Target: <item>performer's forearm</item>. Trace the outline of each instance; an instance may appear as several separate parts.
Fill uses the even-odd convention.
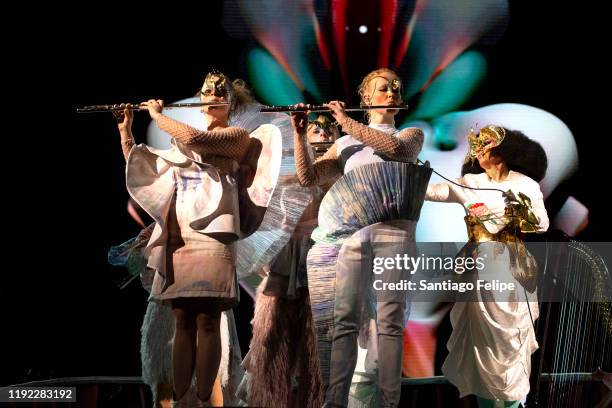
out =
[[[126,161],[127,162],[129,155],[130,152],[132,148],[135,144],[135,142],[131,129],[122,129],[121,131],[120,129],[121,141],[121,145],[123,154]]]
[[[250,136],[247,131],[241,128],[235,127],[231,127],[210,131],[205,131],[197,129],[163,115],[157,115],[155,120],[158,127],[180,142],[186,145],[202,145],[203,148],[201,153],[232,158],[240,161],[248,149]]]
[[[408,152],[404,143],[395,136],[386,133],[363,124],[351,118],[347,117],[340,123],[344,132],[349,134],[364,144],[369,146],[380,152],[393,157],[402,157],[406,156]]]
[[[296,169],[299,182],[303,186],[313,186],[320,185],[331,179],[335,176],[341,173],[337,158],[335,145],[332,146],[323,156],[313,163],[308,151],[310,148],[305,139],[305,135],[300,135],[297,131],[294,134],[294,142]]]

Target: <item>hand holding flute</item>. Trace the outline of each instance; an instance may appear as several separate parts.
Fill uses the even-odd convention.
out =
[[[295,110],[290,113],[291,121],[293,127],[296,133],[301,136],[305,136],[307,131],[308,123],[308,115],[309,111],[305,110]],[[302,103],[298,103],[300,104],[292,105],[297,108],[306,108],[309,106]]]
[[[335,100],[323,105],[329,108],[331,114],[337,122],[341,125],[348,116],[347,115],[345,109],[345,103],[343,102]]]
[[[117,125],[120,135],[122,149],[126,163],[128,158],[130,150],[135,143],[132,131],[133,115],[132,110],[135,105],[123,103],[117,106],[124,109],[119,111],[118,109],[112,110],[113,115],[117,121]]]
[[[149,100],[141,103],[140,106],[147,109],[149,113],[152,120],[155,120],[160,116],[164,106],[163,100],[157,99],[159,100],[151,99]]]
[[[148,110],[151,117],[154,120],[160,115],[163,109],[164,105],[162,100],[158,100],[150,99],[149,101],[143,102],[139,105],[135,105],[128,103],[122,103],[117,105],[111,110],[118,124],[118,129],[122,135],[129,132],[131,135],[131,129],[133,121],[133,110]]]
[[[116,120],[121,139],[121,143],[124,156],[127,161],[131,148],[135,143],[132,131],[133,115],[133,111],[136,108],[140,110],[147,110],[154,121],[160,114],[163,109],[163,101],[151,99],[148,101],[144,102],[137,106],[132,104],[126,104],[124,103],[114,106],[117,107],[111,110]]]

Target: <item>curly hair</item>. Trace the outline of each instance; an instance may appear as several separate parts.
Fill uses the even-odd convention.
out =
[[[491,149],[491,155],[501,158],[505,163],[509,169],[523,174],[538,182],[542,180],[545,176],[548,163],[546,154],[542,146],[537,142],[529,138],[520,131],[504,128],[506,132],[503,142],[499,145]],[[464,163],[461,174],[479,174],[485,171],[479,164],[477,160]]]

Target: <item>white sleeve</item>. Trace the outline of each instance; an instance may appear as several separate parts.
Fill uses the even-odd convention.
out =
[[[539,221],[539,226],[542,232],[548,230],[550,224],[546,209],[544,205],[544,200],[543,195],[541,191],[537,182],[533,181],[533,186],[530,190],[530,194],[529,197],[531,201],[532,207],[533,212]]]
[[[444,182],[440,183],[428,185],[425,197],[425,200],[430,201],[443,202],[447,202],[450,194],[450,190],[448,184]]]
[[[425,200],[429,201],[442,202],[452,202],[462,204],[466,201],[466,199],[462,189],[460,187],[453,185],[447,182],[441,182],[443,183],[431,184],[429,185],[425,196]],[[458,179],[457,182],[461,183],[463,179]]]

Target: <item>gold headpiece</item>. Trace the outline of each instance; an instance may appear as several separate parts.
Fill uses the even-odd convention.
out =
[[[373,78],[371,79],[380,78],[381,78],[388,81],[388,88],[394,93],[401,93],[401,89],[402,85],[401,80],[397,79],[397,78],[389,80],[389,79],[381,75],[380,75]]]
[[[205,96],[213,96],[224,97],[229,100],[230,88],[229,81],[225,75],[219,71],[213,70],[207,74],[202,87],[200,93]]]
[[[335,122],[332,122],[327,116],[323,115],[319,115],[315,120],[311,121],[308,122],[311,124],[317,126],[323,130],[326,131],[331,130],[329,129],[333,130],[333,127],[337,127],[339,123]]]
[[[398,79],[392,79],[389,85],[393,92],[400,92],[401,88],[401,81]]]
[[[472,161],[477,158],[478,155],[482,154],[485,148],[498,146],[502,143],[505,137],[505,128],[495,125],[488,125],[479,129],[478,133],[475,133],[473,128],[471,129],[469,134],[468,134],[469,150],[466,156],[466,161]]]

